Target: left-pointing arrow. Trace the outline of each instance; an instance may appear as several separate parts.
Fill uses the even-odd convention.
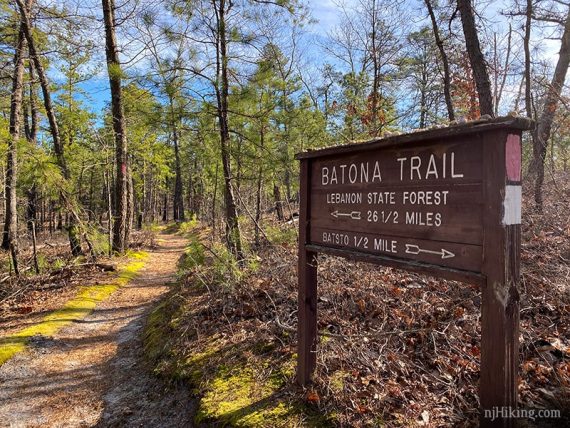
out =
[[[336,211],[331,212],[331,216],[335,217],[336,218],[341,217],[345,217],[357,220],[361,220],[361,212],[359,211],[353,211],[349,213],[344,213],[338,211],[338,210],[334,210]]]

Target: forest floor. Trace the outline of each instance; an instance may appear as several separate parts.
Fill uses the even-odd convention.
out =
[[[247,427],[305,426],[374,427],[477,427],[479,419],[478,383],[479,379],[481,294],[479,287],[332,257],[319,257],[319,276],[317,365],[313,384],[307,390],[295,386],[297,302],[297,223],[277,223],[267,218],[263,224],[269,242],[259,248],[245,270],[232,266],[221,243],[215,242],[209,229],[198,227],[188,233],[190,243],[180,264],[181,281],[175,293],[150,316],[145,340],[156,361],[156,371],[175,379],[186,379],[195,390],[198,401],[195,422]],[[559,417],[520,419],[521,427],[570,427],[570,202],[570,173],[564,173],[546,182],[544,214],[534,211],[529,189],[524,193],[521,262],[519,408],[528,410],[545,409],[559,412]]]
[[[86,317],[77,319],[51,336],[35,335],[30,339],[26,350],[17,354],[0,367],[0,426],[20,427],[51,426],[165,426],[188,426],[194,404],[187,389],[171,384],[165,384],[152,375],[144,361],[141,334],[148,312],[169,289],[169,285],[174,281],[178,260],[187,242],[179,236],[162,234],[157,241],[158,247],[150,251],[137,275],[102,302]],[[19,303],[20,310],[10,314],[3,310],[0,337],[13,332],[16,324],[21,327],[38,321],[42,315],[23,298]],[[71,293],[65,292],[51,298],[48,307],[55,306]],[[98,284],[102,277],[95,275]]]

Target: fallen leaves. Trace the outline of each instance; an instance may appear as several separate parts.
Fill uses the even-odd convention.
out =
[[[342,426],[373,426],[380,422],[386,426],[476,426],[479,418],[478,387],[479,377],[481,296],[479,287],[331,257],[320,257],[319,261],[318,308],[318,327],[321,334],[317,346],[317,367],[311,390],[296,390],[297,398],[318,408],[319,413],[335,416],[335,424]],[[568,265],[559,259],[570,245],[568,209],[549,208],[548,202],[562,197],[558,194],[545,195],[545,215],[541,217],[525,210],[523,230],[521,301],[521,347],[520,392],[521,407],[534,408],[545,404],[552,396],[567,397],[566,408],[570,408],[570,302]],[[270,352],[282,359],[296,352],[297,295],[296,250],[294,246],[274,246],[263,248],[260,256],[263,261],[258,271],[247,277],[230,292],[212,289],[200,316],[188,321],[188,331],[207,329],[225,334],[228,341],[241,344],[254,337],[276,344]],[[570,201],[570,179],[569,184],[564,197]]]

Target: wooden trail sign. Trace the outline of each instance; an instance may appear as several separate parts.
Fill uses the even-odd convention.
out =
[[[309,383],[316,364],[317,322],[317,253],[325,253],[480,285],[482,294],[482,314],[480,397],[482,426],[511,426],[515,421],[508,419],[484,419],[484,411],[499,408],[517,408],[517,388],[519,301],[518,289],[520,254],[521,190],[521,132],[532,127],[528,119],[508,117],[419,132],[298,154],[296,158],[300,160],[300,199],[298,279],[299,285],[298,361],[297,380],[302,385]]]

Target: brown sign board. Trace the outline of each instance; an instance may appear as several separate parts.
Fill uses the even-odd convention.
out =
[[[518,352],[518,291],[521,202],[521,132],[530,128],[531,122],[523,118],[508,117],[424,131],[302,153],[296,156],[301,162],[300,186],[299,293],[299,341],[298,382],[307,384],[315,365],[316,327],[316,253],[326,253],[482,285],[483,304],[482,316],[481,407],[485,409],[497,406],[516,406],[516,364],[513,352]],[[492,426],[508,426],[510,421],[493,422]],[[491,422],[482,420],[482,426]]]

